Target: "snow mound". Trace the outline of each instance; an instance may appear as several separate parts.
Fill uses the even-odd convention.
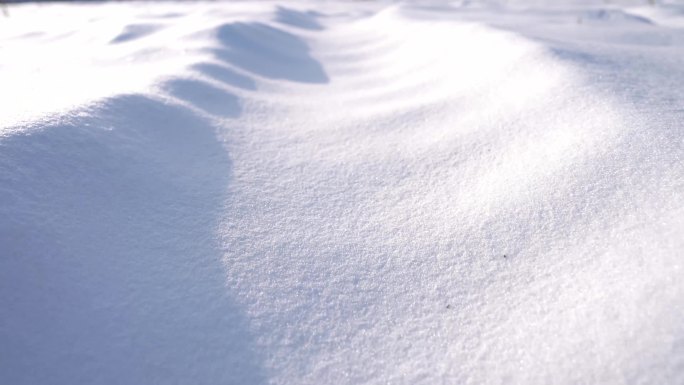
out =
[[[575,2],[569,5],[517,2],[402,2],[274,2],[11,5],[9,18],[0,25],[0,102],[11,107],[0,112],[0,348],[0,383],[185,384],[462,383],[469,384],[680,383],[684,381],[684,285],[681,280],[684,221],[684,108],[684,31],[675,26],[683,8],[674,3],[656,9]]]

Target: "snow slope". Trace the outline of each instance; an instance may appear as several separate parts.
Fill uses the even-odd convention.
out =
[[[0,22],[0,219],[0,382],[15,384],[57,383],[122,384],[591,384],[674,384],[684,382],[684,292],[682,251],[684,247],[684,4],[671,2],[654,7],[639,3],[517,1],[128,3],[13,5]]]

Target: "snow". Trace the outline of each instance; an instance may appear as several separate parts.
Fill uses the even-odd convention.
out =
[[[684,382],[684,284],[682,276],[684,241],[684,3],[505,1],[293,1],[11,4],[0,22],[0,207],[0,383],[179,384],[576,384],[580,383],[675,384]]]

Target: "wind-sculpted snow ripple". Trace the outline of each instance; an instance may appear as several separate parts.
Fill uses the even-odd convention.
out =
[[[324,64],[331,83],[323,88],[292,89],[273,114],[250,128],[233,146],[239,158],[229,206],[236,215],[224,224],[225,262],[234,268],[228,276],[245,298],[255,298],[248,308],[265,349],[279,351],[269,362],[279,381],[292,384],[331,382],[344,378],[346,383],[576,383],[649,379],[656,368],[665,368],[666,383],[680,379],[669,343],[655,344],[656,340],[681,341],[681,285],[672,286],[677,275],[675,250],[683,245],[668,228],[682,226],[675,213],[682,207],[681,195],[671,195],[683,172],[677,160],[682,148],[667,144],[663,135],[648,138],[647,118],[596,85],[576,61],[562,62],[554,50],[528,39],[479,24],[444,19],[422,10],[416,18],[411,8],[396,7],[351,22],[329,23],[322,32],[309,35],[313,54]],[[643,255],[640,244],[660,244],[656,257]],[[651,290],[656,290],[663,301],[649,302]],[[662,217],[665,228],[651,221]],[[633,236],[641,240],[625,247]]]
[[[675,26],[680,21],[670,5],[652,9],[578,3],[572,6],[495,2],[407,2],[401,4],[380,2],[156,4],[143,13],[122,4],[121,19],[93,38],[97,60],[153,84],[137,95],[113,96],[61,115],[3,131],[0,152],[0,252],[18,257],[0,260],[0,302],[10,315],[0,320],[0,334],[9,342],[0,348],[0,376],[14,383],[91,381],[97,382],[288,384],[474,384],[681,383],[684,375],[684,286],[680,278],[684,204],[682,114],[682,34]],[[21,42],[53,38],[15,33]]]

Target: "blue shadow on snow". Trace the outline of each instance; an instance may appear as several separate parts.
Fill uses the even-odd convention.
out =
[[[277,6],[275,22],[303,29],[312,30],[324,30],[323,26],[316,20],[319,15],[318,13],[311,11],[304,12],[280,6]]]
[[[240,115],[241,109],[238,98],[234,95],[202,81],[187,79],[176,79],[168,81],[164,85],[164,89],[170,94],[193,105],[203,111],[216,116],[234,118]]]
[[[0,384],[260,384],[267,383],[242,309],[232,301],[225,286],[225,273],[215,235],[230,176],[231,163],[212,126],[186,108],[141,96],[119,96],[70,120],[43,124],[28,131],[0,138],[0,302]]]
[[[256,75],[272,79],[281,79],[295,82],[310,83],[327,83],[329,79],[320,63],[309,54],[309,47],[302,39],[292,34],[262,23],[247,23],[237,22],[220,26],[217,33],[219,41],[224,46],[213,50],[215,57],[224,62]]]

